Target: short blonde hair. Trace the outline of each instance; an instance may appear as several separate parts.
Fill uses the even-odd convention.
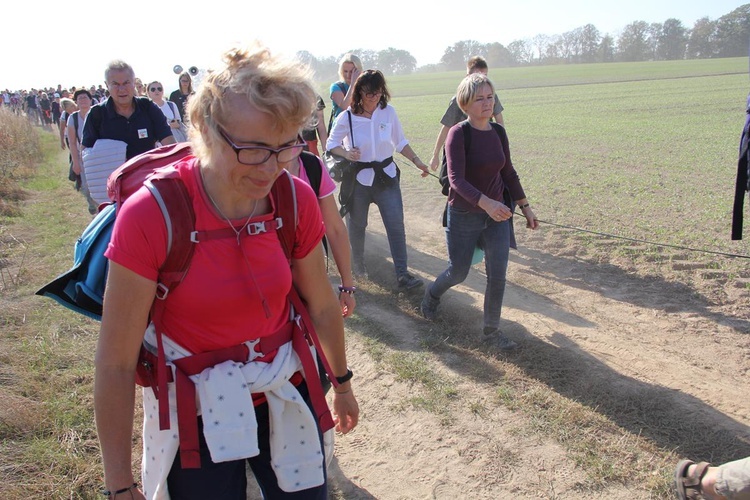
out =
[[[352,53],[347,53],[343,55],[339,62],[338,75],[343,82],[345,80],[343,72],[343,68],[345,63],[350,63],[354,64],[355,68],[362,72],[363,70],[363,66],[361,61],[359,57]]]
[[[256,43],[245,49],[233,48],[223,55],[224,68],[209,72],[194,95],[188,100],[187,111],[190,118],[190,137],[194,154],[204,163],[210,163],[211,153],[208,145],[222,140],[217,127],[228,112],[227,98],[229,93],[245,97],[254,108],[271,116],[276,130],[296,129],[301,130],[307,123],[316,103],[316,97],[309,68],[292,59],[286,59],[273,55],[265,46]]]
[[[64,110],[71,106],[77,106],[77,105],[72,99],[66,98],[61,98],[60,103],[61,108]]]
[[[473,73],[466,76],[459,85],[456,94],[456,100],[458,105],[462,111],[466,112],[466,110],[476,99],[479,88],[487,84],[495,94],[495,89],[493,84],[489,77],[481,73]]]

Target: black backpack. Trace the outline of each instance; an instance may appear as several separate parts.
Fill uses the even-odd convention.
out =
[[[322,167],[320,162],[321,160],[314,154],[304,150],[301,155],[302,163],[311,186],[317,197],[319,194],[321,181],[322,179]]]
[[[308,151],[303,151],[301,155],[302,163],[311,186],[317,197],[320,193],[320,187],[322,179],[322,172],[321,159],[316,155]],[[328,261],[328,246],[326,237],[324,235],[322,242],[326,258],[326,264]]]

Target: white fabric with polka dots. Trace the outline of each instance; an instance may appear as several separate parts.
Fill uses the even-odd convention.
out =
[[[301,369],[301,363],[290,342],[280,347],[272,363],[250,362],[245,364],[228,361],[207,369],[191,378],[195,384],[199,414],[203,414],[204,434],[213,462],[222,462],[256,456],[259,452],[257,438],[257,421],[250,393],[265,393],[269,409],[271,462],[281,489],[288,492],[298,491],[320,485],[324,482],[323,457],[315,418],[296,388],[289,381],[292,375]],[[143,390],[144,416],[143,440],[144,448],[142,478],[147,498],[168,499],[166,479],[179,447],[179,438],[174,384],[169,384],[170,418],[171,429],[159,431],[158,402],[149,387]],[[167,360],[177,359],[192,354],[163,335]],[[154,330],[150,325],[145,338],[148,344],[156,345]]]

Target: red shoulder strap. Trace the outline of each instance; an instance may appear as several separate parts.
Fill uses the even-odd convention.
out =
[[[160,429],[169,429],[169,410],[167,393],[168,373],[162,338],[164,330],[162,322],[165,302],[168,293],[179,285],[187,272],[194,251],[194,247],[190,237],[195,225],[195,215],[190,197],[185,186],[176,170],[167,170],[147,179],[144,183],[156,200],[164,218],[167,231],[167,255],[159,271],[157,290],[152,312],[152,320],[156,328],[157,344],[157,387],[152,387],[159,400],[159,415]]]
[[[195,226],[195,215],[190,197],[184,184],[175,170],[161,175],[157,175],[145,181],[146,186],[152,194],[160,208],[165,221],[167,232],[167,253],[166,258],[159,271],[157,298],[163,299],[169,291],[174,289],[181,282],[188,270],[194,251],[194,245],[190,238]]]
[[[294,245],[298,221],[296,192],[292,176],[287,170],[283,170],[277,179],[271,189],[274,205],[274,216],[281,219],[282,224],[277,233],[286,257],[290,262]]]

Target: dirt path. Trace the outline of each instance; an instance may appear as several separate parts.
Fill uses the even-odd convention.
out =
[[[546,436],[528,415],[498,403],[498,382],[519,374],[551,389],[554,393],[593,410],[622,431],[623,442],[640,435],[668,454],[720,461],[750,454],[750,289],[746,286],[750,273],[727,280],[675,254],[668,263],[643,264],[647,269],[616,261],[610,240],[585,244],[545,225],[535,234],[518,227],[519,250],[512,252],[501,326],[522,348],[509,356],[483,352],[474,338],[481,327],[481,304],[485,278],[475,269],[467,281],[444,296],[439,322],[430,325],[416,313],[422,292],[403,294],[396,291],[387,244],[379,217],[373,207],[367,239],[367,261],[371,279],[358,296],[358,316],[388,335],[377,339],[394,352],[423,355],[430,368],[447,380],[456,394],[443,409],[424,409],[414,402],[424,391],[418,384],[405,383],[373,357],[366,329],[349,335],[349,361],[356,374],[355,388],[362,410],[360,426],[348,436],[337,436],[334,462],[330,472],[334,498],[359,499],[638,499],[655,498],[648,488],[639,484],[591,486],[583,469],[562,443]],[[444,234],[438,222],[444,198],[420,185],[404,189],[410,268],[425,280],[432,280],[445,266]],[[425,342],[432,342],[438,331],[440,346],[426,349]],[[653,475],[665,473],[656,467]]]
[[[694,288],[672,280],[630,272],[611,264],[597,264],[576,257],[577,251],[560,232],[543,226],[537,234],[518,227],[519,251],[512,251],[501,327],[522,346],[518,353],[499,357],[568,398],[594,409],[629,433],[645,437],[662,449],[688,456],[716,457],[721,442],[733,442],[736,451],[750,455],[750,378],[750,320],[748,291],[726,284],[734,298],[717,305],[695,293]],[[497,380],[505,376],[490,354],[472,353],[473,367],[450,353],[463,351],[463,339],[445,339],[448,346],[432,368],[455,380],[459,404],[449,409],[450,421],[406,403],[419,389],[397,380],[393,374],[380,368],[367,353],[361,337],[355,336],[349,343],[349,359],[357,374],[356,391],[362,407],[362,423],[351,435],[338,437],[332,482],[347,499],[496,498],[652,498],[645,488],[617,485],[594,491],[587,488],[583,474],[559,444],[530,431],[525,417],[494,403]],[[436,220],[443,200],[405,190],[410,268],[428,281],[442,271],[445,264],[444,235]],[[422,293],[398,298],[406,307],[384,308],[361,297],[357,312],[391,334],[390,349],[422,352],[420,334],[431,327],[415,313]],[[367,260],[372,281],[393,291],[392,266],[380,219],[372,208],[367,244]],[[450,316],[467,307],[476,309],[476,321],[459,330],[480,331],[483,275],[475,269],[467,281],[443,298],[442,313],[450,327]]]

